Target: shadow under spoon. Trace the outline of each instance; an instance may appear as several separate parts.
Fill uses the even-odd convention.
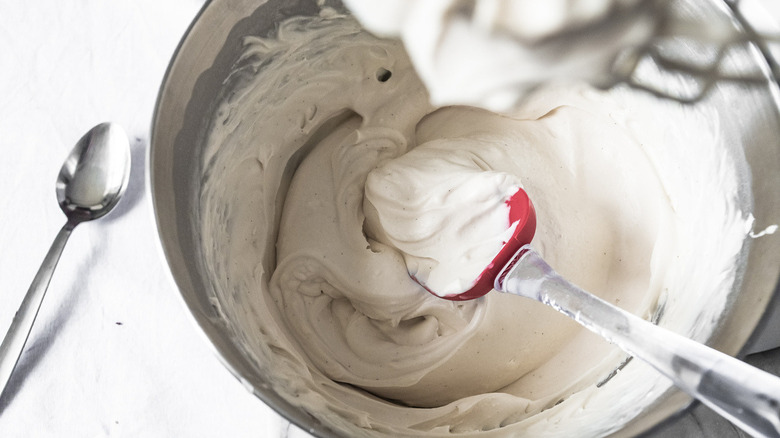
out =
[[[102,123],[89,130],[76,144],[61,168],[56,185],[56,196],[67,221],[56,237],[19,308],[0,347],[0,396],[10,379],[29,336],[54,271],[70,234],[78,224],[102,217],[116,206],[126,189],[130,171],[130,151],[128,137],[122,128],[113,123]]]

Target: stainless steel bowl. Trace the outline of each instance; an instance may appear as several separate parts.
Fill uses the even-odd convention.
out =
[[[315,0],[212,0],[207,2],[181,42],[171,62],[160,91],[153,124],[149,165],[150,188],[160,241],[172,275],[195,321],[211,343],[228,370],[258,397],[292,422],[319,437],[336,436],[329,427],[275,393],[264,375],[237,343],[240,336],[224,323],[208,292],[210,281],[204,275],[200,236],[198,196],[200,192],[202,139],[221,87],[241,49],[241,38],[247,35],[268,35],[279,20],[294,15],[316,15],[319,10]],[[756,229],[780,223],[780,119],[777,85],[768,81],[764,86],[718,85],[708,100],[720,111],[723,136],[740,140],[748,165],[743,203],[750,204],[757,220]],[[780,275],[780,233],[753,240],[746,251],[747,261],[731,300],[728,314],[723,315],[717,332],[707,343],[729,354],[738,355],[751,338],[775,293]],[[663,395],[654,406],[616,435],[628,436],[643,432],[684,408],[691,401],[679,393]],[[761,65],[762,59],[755,51],[746,51],[731,62]]]

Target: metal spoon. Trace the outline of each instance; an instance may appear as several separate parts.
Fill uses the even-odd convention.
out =
[[[128,137],[122,128],[113,123],[103,123],[94,127],[79,140],[63,164],[56,183],[56,194],[60,207],[67,217],[67,221],[58,234],[53,243],[22,302],[0,347],[0,395],[6,386],[23,350],[39,310],[54,271],[68,238],[73,230],[78,224],[105,216],[118,203],[127,186],[130,170],[130,153]]]
[[[454,295],[438,296],[455,301],[477,298],[493,290],[537,300],[559,311],[635,357],[646,362],[671,380],[678,388],[697,399],[753,436],[762,437],[780,437],[780,378],[709,347],[665,329],[619,308],[579,288],[555,272],[530,245],[536,226],[535,211],[524,190],[520,189],[508,202],[510,222],[518,224],[511,239],[507,241],[499,254],[486,268],[470,289]]]

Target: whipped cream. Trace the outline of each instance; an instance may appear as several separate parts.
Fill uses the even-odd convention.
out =
[[[684,107],[620,89],[606,94],[577,83],[541,89],[516,110],[500,114],[465,106],[433,106],[401,43],[369,35],[353,20],[328,10],[320,17],[291,19],[280,24],[275,37],[246,37],[243,53],[229,78],[206,135],[200,208],[204,266],[213,289],[212,300],[225,325],[275,392],[342,435],[370,437],[411,436],[603,436],[621,428],[671,387],[669,382],[638,360],[625,364],[627,355],[543,305],[514,296],[494,293],[470,302],[451,302],[431,295],[409,277],[404,253],[382,242],[389,235],[404,236],[403,223],[413,215],[383,216],[378,211],[395,212],[405,202],[382,189],[388,170],[421,174],[411,178],[421,191],[428,179],[421,157],[440,152],[455,164],[472,162],[489,176],[502,175],[495,187],[521,183],[535,204],[539,226],[532,243],[556,270],[584,288],[644,318],[663,313],[658,323],[703,342],[712,334],[733,289],[751,219],[738,206],[743,158],[723,144],[717,114],[706,107]],[[460,252],[463,242],[445,241],[447,250]],[[425,219],[447,226],[444,212]],[[461,167],[435,164],[435,171],[450,172]],[[432,212],[421,204],[420,217]]]
[[[507,173],[490,170],[479,154],[489,149],[492,145],[466,139],[439,139],[421,144],[407,153],[383,163],[368,174],[365,189],[364,212],[366,216],[365,228],[368,238],[400,250],[411,276],[432,293],[443,297],[461,294],[473,287],[476,281],[512,236],[519,223],[510,223],[509,199],[523,186],[518,177]]]

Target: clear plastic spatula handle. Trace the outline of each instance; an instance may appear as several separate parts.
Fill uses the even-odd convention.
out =
[[[496,290],[535,299],[556,309],[635,357],[646,362],[673,381],[677,387],[703,403],[747,432],[758,437],[780,437],[780,378],[749,365],[737,359],[653,324],[606,302],[572,284],[556,273],[531,247],[527,245],[521,248],[496,278],[495,285]]]

